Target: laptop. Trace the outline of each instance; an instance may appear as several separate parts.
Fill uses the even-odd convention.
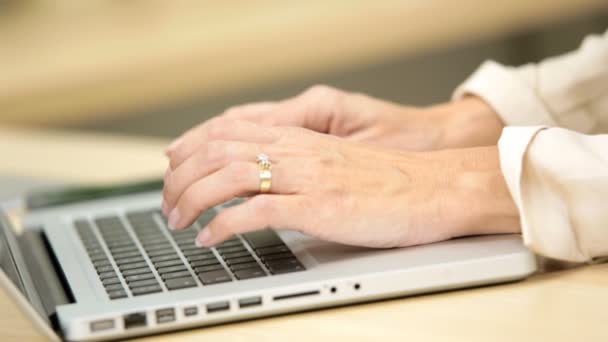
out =
[[[66,205],[33,211],[16,220],[9,221],[5,215],[0,215],[0,284],[4,292],[21,308],[21,312],[50,340],[87,341],[114,340],[294,312],[460,288],[513,281],[525,278],[536,270],[535,257],[523,246],[520,235],[501,235],[461,238],[429,245],[383,250],[347,246],[318,240],[288,229],[268,229],[236,236],[213,248],[199,248],[194,245],[194,237],[218,212],[241,201],[237,199],[207,211],[187,230],[176,232],[167,229],[167,220],[159,209],[161,193],[154,191]]]

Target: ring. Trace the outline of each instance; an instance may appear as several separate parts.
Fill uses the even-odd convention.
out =
[[[266,154],[260,153],[262,154],[258,154],[257,159],[256,159],[259,167],[260,193],[267,193],[270,191],[272,179],[271,166],[272,166],[269,158]]]

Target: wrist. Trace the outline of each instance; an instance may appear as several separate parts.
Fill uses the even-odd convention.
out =
[[[453,184],[456,194],[456,201],[453,208],[458,214],[460,223],[453,233],[454,237],[458,236],[507,233],[517,233],[521,231],[518,210],[513,200],[500,167],[498,147],[493,146],[447,151],[448,152],[458,153],[459,162],[454,162],[458,167],[454,174]]]
[[[459,148],[496,145],[504,126],[503,122],[491,106],[480,98],[475,96],[468,96],[461,99],[431,107],[428,110],[434,113],[439,119],[441,133],[439,138],[436,143],[436,149]]]

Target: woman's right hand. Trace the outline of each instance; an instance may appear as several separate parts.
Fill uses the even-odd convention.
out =
[[[202,143],[214,135],[214,131],[220,131],[226,128],[221,123],[229,119],[242,120],[265,126],[297,126],[359,142],[367,143],[383,147],[412,151],[418,151],[491,145],[496,144],[502,130],[503,125],[497,114],[483,101],[475,97],[468,97],[460,100],[426,108],[404,106],[380,100],[361,94],[347,92],[325,86],[314,86],[297,96],[283,101],[255,103],[232,107],[219,116],[191,129],[171,144],[167,151],[171,158],[173,169],[189,157]],[[179,151],[179,155],[174,155],[173,151]]]

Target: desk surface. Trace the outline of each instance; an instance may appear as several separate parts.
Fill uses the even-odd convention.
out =
[[[489,1],[481,0],[414,0],[366,1],[316,0],[300,2],[275,0],[227,1],[87,1],[55,0],[51,1],[4,1],[0,17],[0,121],[5,122],[54,125],[98,119],[102,115],[108,116],[194,98],[212,97],[227,92],[320,73],[454,45],[547,24],[559,19],[608,8],[606,0],[552,0],[550,4],[544,1],[514,0]]]
[[[322,341],[329,340],[376,341],[381,340],[468,341],[608,341],[608,330],[605,326],[608,318],[608,263],[534,276],[522,282],[385,301],[290,315],[155,336],[153,341],[239,341],[252,339],[266,341]],[[166,141],[135,139],[129,138],[15,130],[0,127],[0,153],[3,157],[0,163],[0,173],[18,173],[25,176],[49,177],[54,179],[101,182],[123,180],[137,176],[161,175],[166,163],[160,152]],[[42,340],[29,329],[29,324],[21,319],[2,293],[0,295],[0,340],[14,340],[35,341]]]

